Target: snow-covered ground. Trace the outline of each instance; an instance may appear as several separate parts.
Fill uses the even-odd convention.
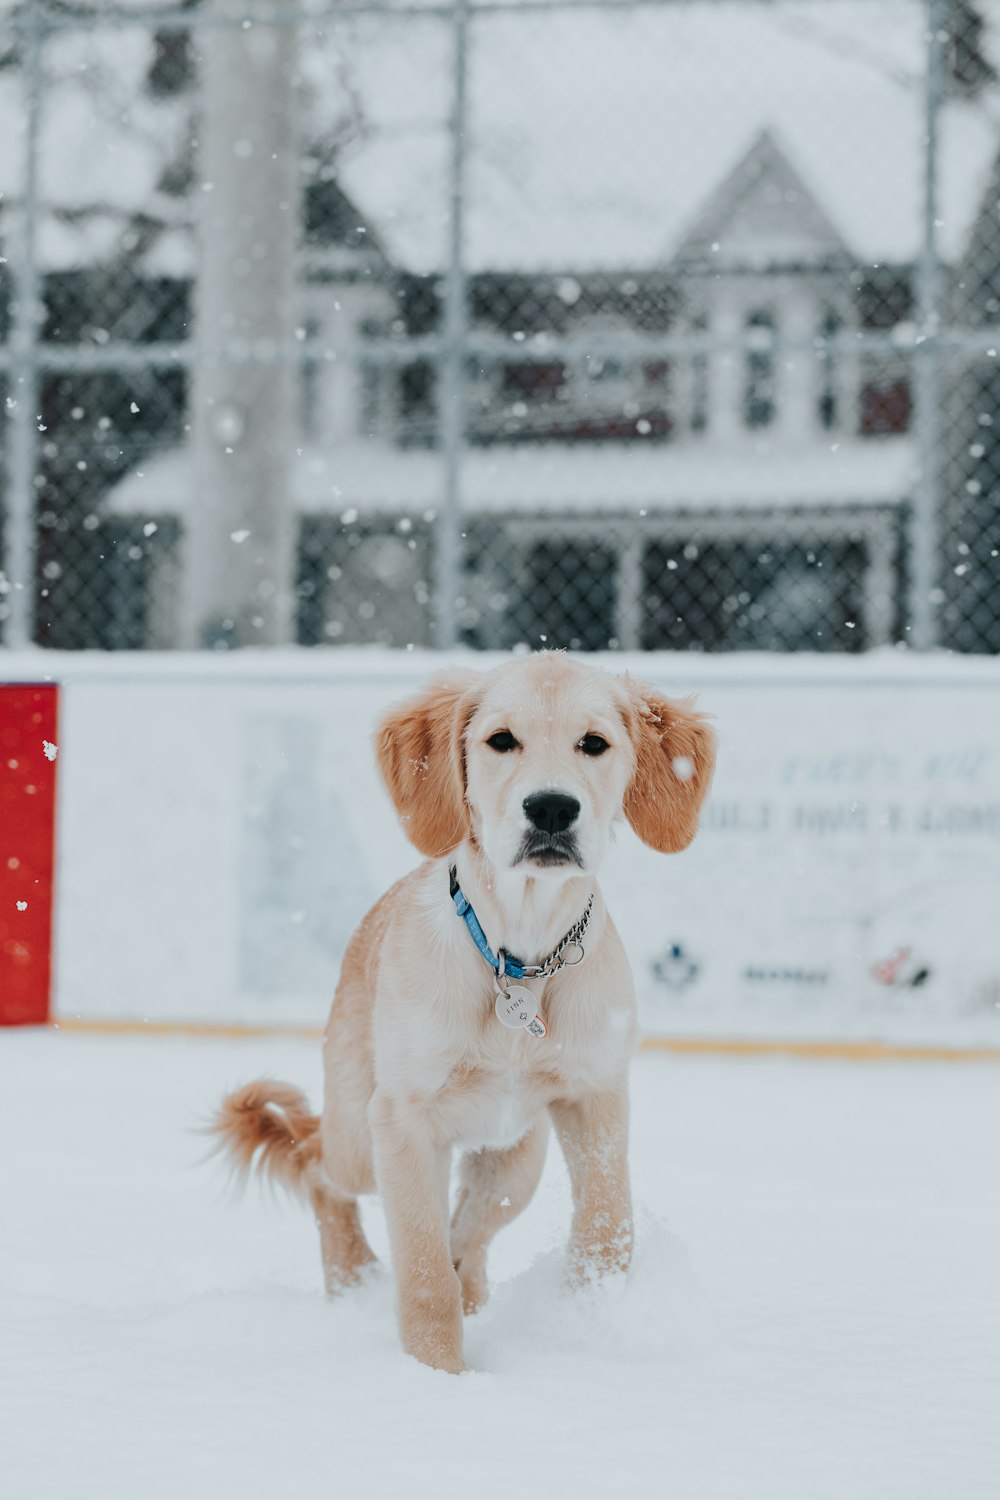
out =
[[[0,1491],[7,1500],[171,1500],[412,1496],[539,1497],[636,1496],[907,1500],[995,1500],[1000,1484],[1000,1196],[997,1191],[1000,1078],[989,1066],[856,1066],[640,1057],[635,1066],[633,1170],[641,1235],[632,1279],[583,1297],[562,1292],[560,1250],[569,1215],[564,1173],[555,1151],[536,1203],[495,1245],[492,1302],[466,1329],[471,1375],[458,1379],[422,1369],[397,1349],[388,1273],[334,1305],[321,1298],[313,1224],[298,1206],[255,1192],[236,1203],[195,1129],[225,1088],[264,1071],[300,1082],[319,1099],[318,1048],[284,1041],[224,1042],[104,1038],[26,1032],[0,1035],[0,1328]],[[374,1207],[367,1215],[376,1248],[384,1252],[384,1228]]]

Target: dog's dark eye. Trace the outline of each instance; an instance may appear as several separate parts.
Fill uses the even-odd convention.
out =
[[[487,739],[486,744],[499,753],[505,753],[518,747],[518,743],[510,731],[505,729],[496,732]]]
[[[577,745],[587,756],[598,756],[602,754],[609,748],[609,743],[599,734],[586,734]]]

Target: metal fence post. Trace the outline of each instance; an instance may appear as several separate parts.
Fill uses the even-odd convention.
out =
[[[35,608],[35,481],[38,447],[38,327],[40,300],[40,279],[36,253],[39,130],[42,101],[41,71],[44,20],[36,5],[25,9],[20,31],[23,48],[22,74],[25,99],[24,174],[18,236],[11,266],[13,297],[10,373],[11,426],[8,459],[7,499],[4,514],[4,570],[9,590],[5,597],[8,609],[3,631],[4,643],[10,647],[24,647],[33,643]]]
[[[918,338],[915,353],[914,386],[914,416],[917,433],[920,471],[910,513],[908,543],[910,644],[917,650],[927,651],[938,644],[939,607],[940,495],[940,436],[941,432],[939,351],[940,319],[940,268],[937,245],[939,118],[944,91],[944,50],[949,0],[926,0],[927,30],[924,105],[925,148],[922,240],[915,281]]]
[[[457,600],[461,567],[461,462],[465,439],[465,347],[467,335],[467,281],[464,260],[464,206],[466,151],[468,0],[457,0],[452,13],[454,45],[451,129],[449,250],[443,310],[443,347],[438,367],[440,394],[440,436],[444,465],[442,503],[435,527],[434,572],[435,645],[440,649],[452,649],[458,637]]]

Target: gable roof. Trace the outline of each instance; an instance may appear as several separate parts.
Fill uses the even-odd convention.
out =
[[[764,136],[776,143],[836,237],[861,262],[910,263],[920,253],[922,212],[924,8],[913,0],[827,0],[821,5],[775,0],[766,5],[717,1],[711,4],[484,14],[474,17],[471,30],[465,244],[470,270],[616,270],[664,266],[672,261],[711,200]],[[381,226],[391,257],[414,270],[433,270],[446,262],[448,52],[428,22],[384,28],[377,58],[344,28],[335,45],[350,53],[368,126],[367,136],[342,153],[341,172],[352,198]],[[997,146],[996,97],[946,102],[940,120],[940,246],[947,262],[961,255]],[[398,88],[406,51],[414,85],[403,95]]]
[[[731,265],[747,266],[823,262],[849,255],[843,240],[768,129],[763,130],[745,156],[714,191],[675,250],[675,264],[710,264],[716,269]]]

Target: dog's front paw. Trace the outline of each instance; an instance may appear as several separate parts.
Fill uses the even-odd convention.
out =
[[[405,1350],[424,1365],[453,1374],[462,1374],[465,1368],[460,1341],[456,1342],[450,1331],[432,1326],[425,1326],[411,1331],[403,1340]]]
[[[423,1364],[451,1373],[462,1373],[464,1369],[462,1346],[462,1315],[459,1297],[459,1283],[456,1276],[448,1290],[437,1293],[425,1287],[418,1288],[401,1306],[400,1329],[404,1349]]]
[[[567,1278],[571,1286],[578,1287],[588,1285],[609,1275],[626,1273],[631,1267],[633,1240],[631,1224],[622,1225],[613,1233],[571,1243],[567,1263]]]
[[[463,1312],[466,1316],[475,1315],[488,1301],[488,1285],[484,1261],[477,1261],[470,1256],[455,1261],[455,1269],[458,1275],[461,1289]]]

